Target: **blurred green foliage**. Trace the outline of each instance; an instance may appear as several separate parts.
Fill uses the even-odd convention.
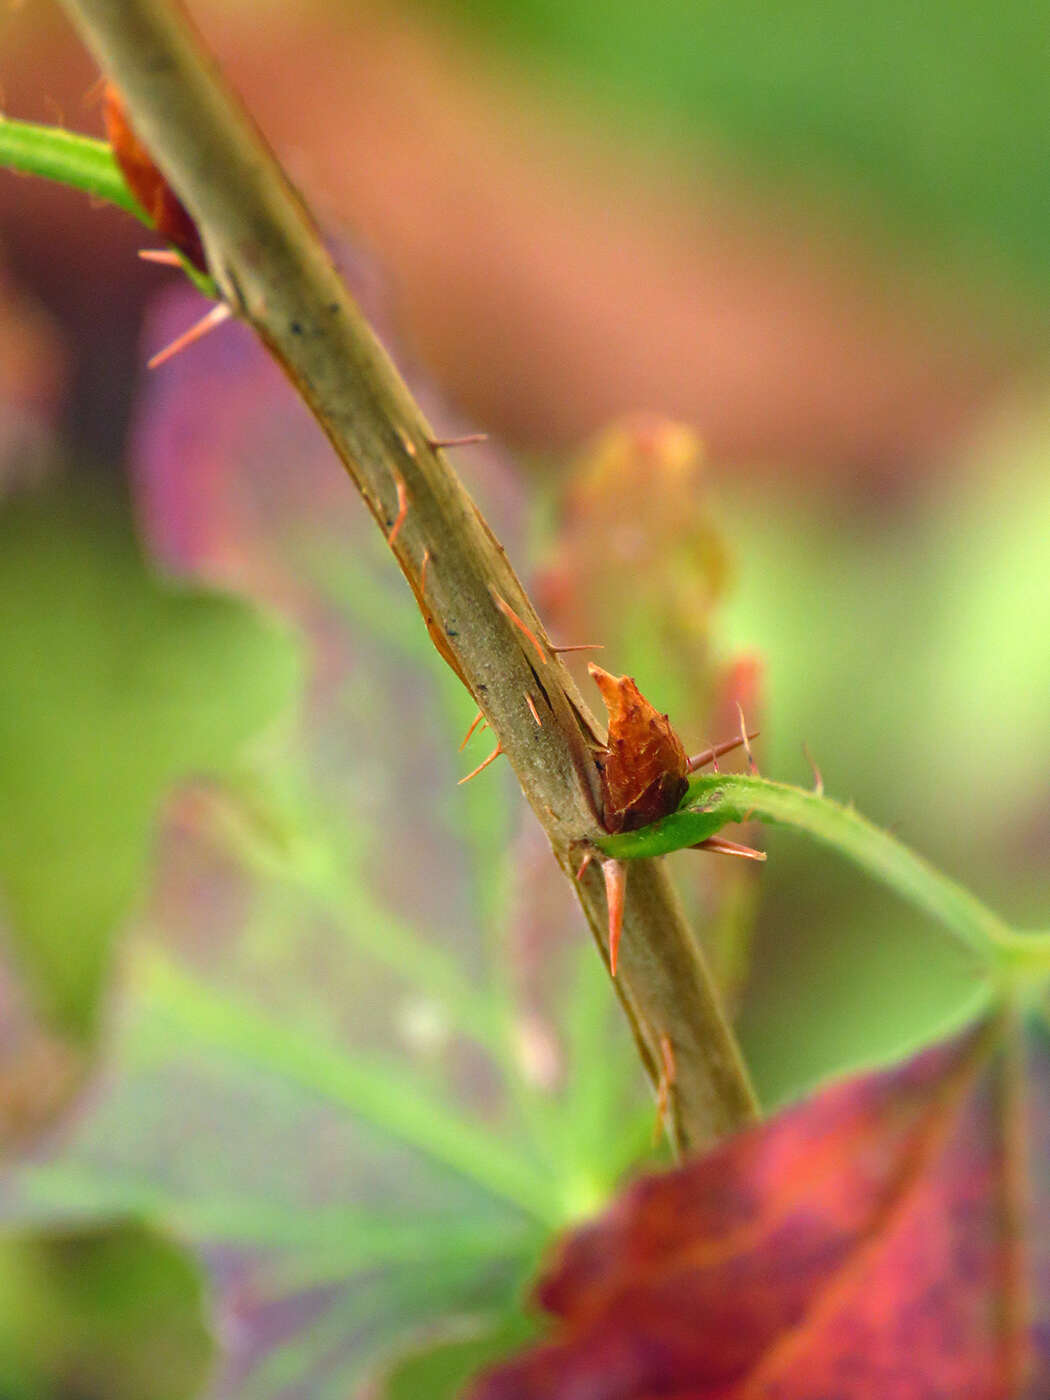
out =
[[[59,497],[19,503],[7,517],[24,614],[7,635],[76,659],[82,712],[68,743],[85,769],[83,804],[103,793],[139,812],[141,830],[117,832],[142,853],[163,784],[182,777],[187,750],[226,780],[207,785],[190,829],[168,832],[161,852],[179,852],[130,957],[104,1080],[56,1149],[0,1173],[0,1219],[42,1234],[131,1214],[158,1224],[215,1266],[216,1306],[237,1308],[238,1330],[220,1364],[219,1394],[248,1398],[342,1397],[409,1348],[452,1336],[522,1335],[522,1296],[552,1229],[607,1199],[622,1172],[648,1152],[652,1118],[631,1046],[600,964],[567,920],[549,929],[552,1012],[562,1036],[558,1087],[549,1090],[524,1073],[513,922],[534,891],[511,888],[517,797],[506,773],[460,789],[454,778],[476,760],[456,751],[471,702],[432,647],[411,597],[392,573],[385,543],[346,490],[349,523],[330,508],[312,531],[282,508],[260,557],[289,561],[335,612],[320,630],[330,650],[314,651],[306,624],[298,635],[327,679],[310,690],[314,706],[234,763],[232,716],[264,721],[295,680],[281,659],[288,642],[241,603],[159,584],[143,567],[123,528]],[[270,501],[264,462],[229,455],[231,499]],[[9,1292],[33,1297],[36,1237],[0,1279],[0,1312]],[[153,783],[114,785],[110,774],[131,734],[142,732],[138,772]],[[221,546],[243,560],[261,523],[250,507]],[[444,1375],[467,1367],[475,1349],[416,1360]],[[115,1308],[98,1352],[113,1348],[116,1372],[126,1314]],[[36,1312],[12,1322],[12,1350],[33,1345]],[[296,479],[304,512],[315,508],[308,458]],[[62,796],[42,787],[37,803],[60,824]],[[205,603],[228,622],[210,647]],[[421,870],[426,918],[408,915]],[[156,1400],[152,1390],[129,1382],[128,1399]],[[545,854],[541,870],[563,889]],[[197,1393],[186,1372],[179,1395]],[[44,1386],[38,1400],[66,1400]],[[30,684],[27,660],[17,698]]]
[[[425,0],[427,7],[457,20],[474,35],[486,34],[534,72],[552,69],[606,109],[609,122],[658,139],[668,131],[707,160],[721,152],[793,190],[830,193],[882,227],[922,238],[941,260],[959,258],[999,276],[1007,272],[1050,285],[1050,177],[1045,156],[1045,132],[1050,126],[1050,63],[1044,7],[1026,0],[958,4],[945,0],[918,5],[901,0],[875,5],[823,0],[755,0],[742,4],[668,0],[642,7],[631,0]]]
[[[111,509],[81,493],[13,500],[0,511],[0,654],[3,658],[4,703],[0,710],[0,887],[11,941],[36,1003],[48,1020],[75,1036],[89,1036],[95,1028],[114,937],[144,879],[157,811],[164,796],[179,777],[228,770],[249,740],[287,707],[296,691],[299,670],[291,637],[238,600],[164,584],[146,570],[125,522]]]
[[[0,1235],[0,1393],[7,1400],[181,1400],[200,1393],[213,1360],[214,1344],[206,1317],[206,1295],[198,1270],[175,1245],[144,1224],[126,1223]]]
[[[393,1366],[385,1379],[384,1400],[455,1400],[467,1382],[484,1368],[502,1359],[535,1339],[540,1329],[538,1317],[517,1316],[492,1331],[456,1337],[454,1326],[448,1330],[454,1335],[435,1341],[429,1346],[408,1354]]]
[[[1050,768],[1050,607],[1045,542],[1050,535],[1050,442],[1037,410],[1004,423],[973,448],[955,472],[951,500],[933,491],[913,512],[884,516],[832,496],[780,490],[726,493],[739,574],[725,619],[730,637],[758,649],[767,663],[769,708],[760,750],[764,772],[789,782],[813,782],[803,743],[811,750],[831,795],[849,801],[969,887],[1019,927],[1047,924],[1044,852],[1050,812],[1046,775]],[[886,1058],[958,1014],[973,989],[964,956],[926,922],[821,853],[787,836],[773,836],[763,884],[756,977],[749,989],[741,1030],[766,1103],[794,1096],[829,1071]]]

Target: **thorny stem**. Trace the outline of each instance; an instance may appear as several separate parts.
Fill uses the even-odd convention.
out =
[[[395,557],[432,622],[431,636],[484,711],[567,875],[578,843],[599,835],[593,746],[601,734],[553,649],[505,554],[439,449],[438,440],[337,276],[310,217],[244,111],[232,98],[184,14],[165,0],[66,0],[66,6],[100,64],[121,90],[136,129],[200,229],[210,272],[233,310],[257,331],[317,417],[387,538],[398,516],[398,481],[412,504],[392,544]],[[745,1068],[700,953],[662,867],[645,861],[633,873],[625,917],[625,950],[616,986],[651,1080],[660,1083],[662,1036],[672,1045],[677,1072],[669,1109],[671,1132],[682,1148],[704,1146],[752,1119],[757,1111]],[[600,872],[593,868],[576,887],[595,938],[605,949],[605,903]],[[542,657],[496,604],[496,596],[541,640]],[[538,705],[543,724],[538,727],[524,696]]]

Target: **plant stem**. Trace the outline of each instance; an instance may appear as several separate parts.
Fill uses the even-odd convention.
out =
[[[0,116],[0,165],[19,172],[53,180],[114,204],[149,225],[148,218],[127,187],[110,147],[102,141],[49,126],[17,121]]]
[[[752,819],[801,831],[855,863],[906,901],[930,915],[993,967],[1013,966],[1050,967],[1050,948],[1044,935],[1018,933],[966,889],[947,877],[885,830],[880,828],[850,808],[814,792],[769,781],[758,776],[719,774],[693,780],[685,805],[707,801],[721,795],[712,811],[731,823]],[[611,843],[608,837],[603,844],[607,849]]]
[[[310,218],[246,114],[231,97],[183,13],[163,0],[66,0],[67,7],[99,62],[118,85],[140,136],[201,231],[209,268],[230,307],[257,331],[317,417],[385,535],[389,536],[403,498],[409,507],[392,549],[418,600],[423,598],[423,560],[427,560],[425,605],[434,641],[483,709],[567,875],[578,843],[599,835],[593,751],[602,734],[547,640],[542,626],[502,550],[440,450],[430,446],[436,437],[338,277]],[[631,883],[626,914],[626,953],[616,985],[646,1068],[655,1084],[661,1071],[660,1038],[669,1037],[677,1064],[669,1124],[683,1147],[705,1145],[755,1117],[755,1104],[745,1069],[704,963],[662,868],[645,863]],[[603,882],[593,869],[575,885],[594,936],[604,951],[606,919]],[[535,633],[542,656],[497,604],[496,595]],[[539,706],[543,726],[538,729],[525,696]]]

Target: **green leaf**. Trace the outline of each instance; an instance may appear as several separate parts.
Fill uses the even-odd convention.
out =
[[[139,1223],[123,1223],[76,1229],[21,1232],[0,1236],[0,1391],[7,1400],[55,1400],[59,1397],[104,1397],[108,1400],[186,1400],[200,1394],[212,1362],[215,1344],[205,1319],[204,1287],[198,1268],[172,1243]]]
[[[15,953],[37,1004],[49,1019],[74,1035],[89,1036],[95,1026],[114,938],[140,887],[157,811],[170,786],[187,775],[230,771],[246,743],[288,705],[297,688],[297,658],[288,637],[245,605],[226,597],[167,586],[148,573],[125,527],[112,511],[69,495],[21,500],[0,513],[0,654],[3,658],[5,702],[0,714],[0,887]]]
[[[426,1087],[414,1076],[373,1056],[370,1060],[295,1034],[228,997],[217,997],[159,957],[149,964],[146,983],[155,1010],[195,1045],[245,1061],[255,1069],[265,1069],[341,1105],[346,1110],[419,1153],[466,1178],[540,1222],[554,1227],[562,1222],[562,1212],[550,1182],[520,1150]]]
[[[855,871],[818,852],[815,857],[826,868],[826,902],[808,889],[796,890],[793,904],[789,876],[782,877],[784,905],[796,919],[780,918],[744,1005],[738,1029],[766,1112],[796,1100],[834,1074],[892,1063],[977,1017],[988,1002],[988,986],[976,981],[973,956],[964,945],[941,936],[920,915],[904,908],[887,892],[871,887],[872,899],[864,898]],[[837,909],[849,890],[857,909],[828,924],[827,908]],[[775,863],[784,864],[789,841],[776,841]],[[807,937],[816,945],[799,974],[799,946],[808,955]],[[777,878],[772,860],[768,869]]]
[[[49,1162],[22,1162],[0,1182],[0,1211],[20,1226],[78,1224],[130,1213],[162,1223],[211,1264],[218,1308],[235,1314],[219,1385],[256,1400],[342,1400],[393,1357],[465,1320],[484,1330],[511,1314],[552,1228],[603,1201],[626,1159],[647,1146],[653,1117],[627,1035],[566,883],[530,817],[519,840],[511,774],[494,769],[464,788],[455,783],[481,756],[457,751],[473,704],[436,653],[381,535],[331,462],[330,449],[242,327],[233,327],[152,379],[137,442],[141,516],[170,569],[253,594],[290,620],[314,669],[305,701],[278,741],[255,753],[221,789],[211,785],[166,828],[157,893],[126,978],[105,1081]],[[471,461],[484,514],[512,548],[520,506],[511,476],[491,452]],[[189,310],[173,302],[151,330],[158,344],[171,338]]]

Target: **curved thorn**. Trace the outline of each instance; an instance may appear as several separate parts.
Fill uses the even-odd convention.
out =
[[[479,723],[483,722],[484,716],[482,710],[479,708],[468,729],[459,747],[459,752],[463,751],[473,734]]]
[[[539,657],[541,664],[546,664],[547,659],[539,639],[495,589],[490,589],[494,600],[499,609],[532,643]]]
[[[480,763],[477,767],[464,777],[459,780],[457,785],[462,785],[474,778],[490,765],[499,756],[503,753],[502,744],[497,742],[496,747],[488,757]]]
[[[622,936],[627,872],[627,866],[625,862],[610,858],[602,861],[602,869],[605,882],[608,914],[609,952],[610,975],[615,978],[617,971],[620,941]]]

